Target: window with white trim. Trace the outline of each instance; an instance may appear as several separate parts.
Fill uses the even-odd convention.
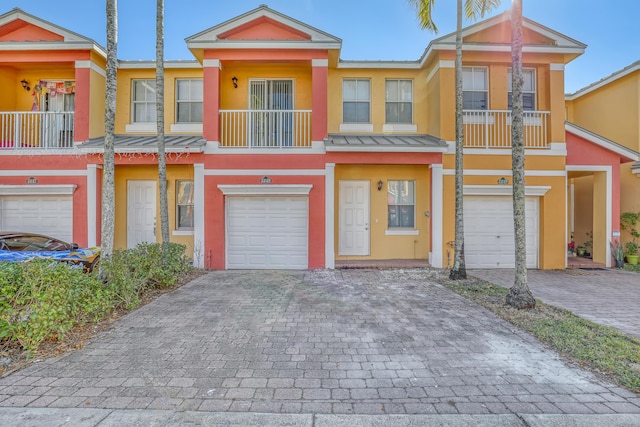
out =
[[[535,74],[535,69],[522,69],[523,77],[523,84],[522,88],[523,104],[523,111],[535,111],[536,107],[535,103],[536,97]],[[512,70],[511,67],[508,71],[508,108],[512,109]]]
[[[370,80],[366,79],[343,79],[343,123],[370,123]]]
[[[148,80],[132,80],[132,123],[141,123],[156,122],[156,81],[150,79]]]
[[[463,67],[463,109],[468,110],[488,110],[488,69],[485,67]]]
[[[176,79],[176,123],[202,123],[203,109],[203,79]]]
[[[176,230],[193,230],[194,218],[194,182],[191,180],[176,180]]]
[[[385,83],[385,117],[386,123],[400,123],[409,124],[413,123],[413,80],[387,79]]]
[[[415,181],[409,180],[388,180],[388,229],[415,229]]]

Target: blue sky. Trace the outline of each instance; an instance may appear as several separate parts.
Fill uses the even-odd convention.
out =
[[[413,11],[406,0],[235,0],[226,1],[205,0],[165,0],[165,59],[193,59],[184,42],[185,38],[250,10],[265,2],[273,9],[327,32],[343,40],[341,58],[352,60],[417,60],[431,39],[455,31],[455,2],[442,0],[436,2],[435,20],[440,32],[436,35],[420,29]],[[640,0],[610,0],[606,2],[591,0],[523,0],[523,11],[525,16],[588,45],[587,52],[566,67],[566,92],[573,92],[610,74],[640,59],[640,27],[637,23],[640,12]],[[4,0],[0,4],[0,14],[18,6],[30,13],[95,40],[105,47],[105,0],[32,0],[26,1]],[[118,58],[130,60],[153,60],[155,55],[155,0],[120,0],[118,4],[119,12],[119,35]],[[506,0],[500,8],[488,16],[492,16],[510,8],[511,2]]]

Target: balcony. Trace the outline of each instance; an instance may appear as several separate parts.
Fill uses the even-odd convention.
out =
[[[73,148],[74,112],[0,112],[0,150],[54,149],[64,149]]]
[[[463,115],[464,137],[464,148],[484,148],[488,149],[501,148],[511,148],[511,111],[505,110],[464,110]],[[548,134],[550,111],[525,111],[523,115],[524,147],[530,149],[541,149],[548,148],[549,138]]]
[[[279,149],[311,147],[311,110],[220,110],[220,147],[233,148]]]

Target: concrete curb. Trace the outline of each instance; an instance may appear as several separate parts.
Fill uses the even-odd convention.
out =
[[[640,414],[604,414],[596,415],[574,414],[544,414],[450,415],[340,415],[318,414],[279,414],[187,411],[183,412],[156,410],[121,410],[73,408],[58,409],[52,408],[0,408],[0,425],[8,427],[19,426],[71,426],[75,427],[138,426],[168,426],[191,425],[218,426],[254,426],[258,427],[281,426],[289,427],[386,426],[402,427],[431,426],[508,427],[512,426],[535,427],[599,427],[605,425],[609,427],[628,427],[640,425]]]

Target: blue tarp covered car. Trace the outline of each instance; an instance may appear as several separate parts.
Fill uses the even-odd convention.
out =
[[[77,244],[65,242],[48,236],[31,233],[9,232],[0,232],[0,261],[21,262],[27,261],[36,258],[43,258],[66,262],[83,267],[87,271],[93,270],[98,263],[100,258],[100,247],[82,248],[78,248]]]

